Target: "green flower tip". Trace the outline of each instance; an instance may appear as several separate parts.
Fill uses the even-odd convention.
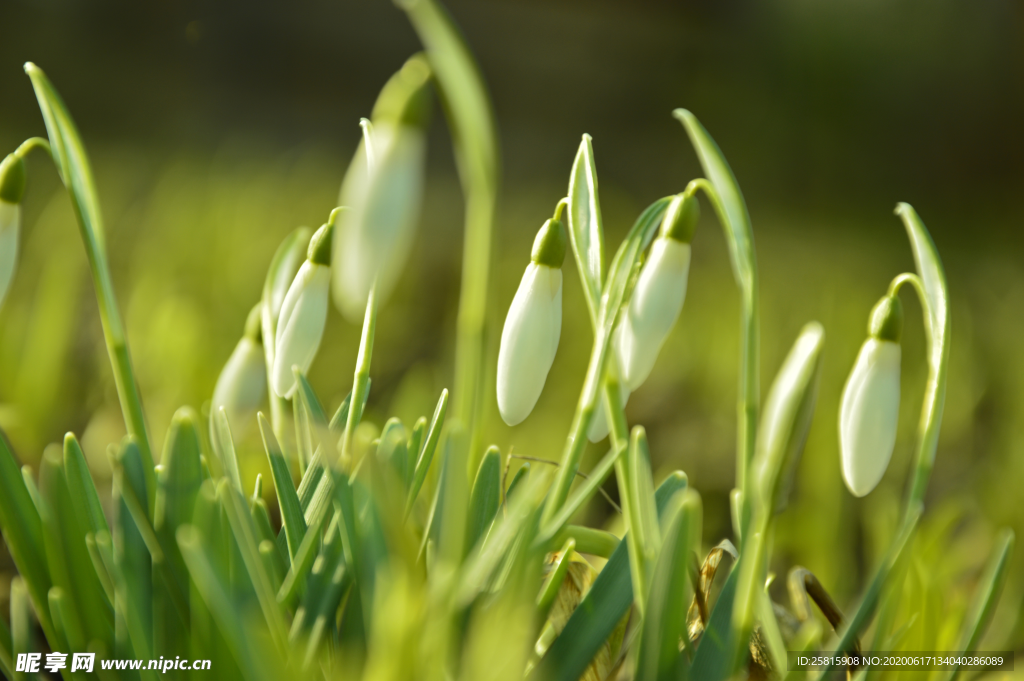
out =
[[[332,212],[327,223],[321,226],[313,235],[310,240],[307,255],[307,259],[316,264],[327,266],[331,264],[332,241],[335,225],[338,217],[344,208],[336,208]]]
[[[431,106],[431,96],[429,84],[433,72],[424,53],[418,53],[409,59],[398,72],[389,79],[378,97],[371,115],[373,122],[378,124],[382,122],[405,125],[413,127],[424,128],[428,125]]]
[[[24,195],[27,177],[25,164],[20,155],[12,153],[7,155],[0,164],[0,200],[13,204],[20,204]]]
[[[538,232],[533,245],[531,257],[532,262],[554,268],[561,268],[565,257],[567,240],[563,226],[561,221],[556,219],[548,219]]]
[[[254,342],[258,344],[262,344],[262,309],[263,305],[262,302],[256,304],[251,310],[246,321],[244,331],[244,336],[249,338]]]
[[[902,306],[898,297],[887,295],[880,300],[871,311],[868,327],[869,336],[880,339],[899,343],[901,337],[903,322]]]
[[[671,238],[682,243],[690,243],[696,228],[700,213],[698,201],[695,196],[682,193],[673,198],[667,209],[661,225],[660,232],[662,237]]]

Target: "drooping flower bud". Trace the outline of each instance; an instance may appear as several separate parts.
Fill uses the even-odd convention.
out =
[[[649,257],[641,272],[627,308],[623,313],[615,331],[613,340],[625,388],[631,392],[639,388],[650,374],[661,348],[679,316],[685,299],[691,252],[690,242],[699,216],[699,208],[696,198],[681,193],[675,197],[667,209],[658,237],[654,240]]]
[[[261,320],[262,303],[256,305],[251,311],[247,320],[244,333],[221,372],[214,389],[210,413],[216,414],[217,409],[224,408],[233,433],[239,438],[253,421],[266,389],[266,365],[262,343]]]
[[[366,126],[364,137],[343,180],[339,203],[350,208],[341,221],[334,249],[336,264],[333,290],[338,307],[351,322],[358,323],[362,318],[371,287],[376,281],[378,301],[386,299],[403,269],[410,249],[419,212],[425,171],[426,130],[430,107],[429,83],[431,72],[425,56],[417,55],[410,59],[385,85],[372,112],[372,125]]]
[[[509,310],[502,333],[497,366],[497,401],[502,418],[510,426],[522,422],[532,411],[541,393],[556,352],[560,336],[562,304],[562,266],[566,248],[566,238],[561,221],[551,219],[545,222],[535,240],[531,258]]]
[[[9,154],[0,164],[0,307],[2,305],[15,272],[20,233],[21,207],[26,181],[26,173],[24,161],[18,154]]]
[[[839,423],[841,459],[844,480],[851,493],[861,498],[874,489],[887,469],[895,444],[899,412],[902,315],[901,304],[896,296],[885,296],[872,310],[868,328],[868,337],[861,348],[842,395]]]
[[[308,370],[319,348],[326,322],[330,281],[332,237],[337,216],[344,211],[335,208],[328,222],[315,232],[310,241],[307,258],[300,267],[284,298],[276,330],[274,366],[271,375],[271,385],[276,394],[289,399],[296,389],[296,381],[292,368],[297,365],[304,373]]]

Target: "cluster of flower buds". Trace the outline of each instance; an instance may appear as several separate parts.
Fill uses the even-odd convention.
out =
[[[535,237],[530,263],[527,267],[507,315],[500,342],[497,370],[497,398],[500,414],[507,425],[515,425],[523,421],[532,411],[542,391],[557,350],[561,328],[562,306],[562,268],[567,242],[564,228],[560,220],[554,218],[545,222]]]
[[[26,171],[24,161],[18,153],[11,153],[0,164],[0,305],[2,305],[15,271],[20,232],[21,212],[21,205],[26,183]]]
[[[863,344],[843,391],[839,419],[840,446],[843,478],[851,493],[858,497],[864,496],[875,488],[885,473],[893,452],[896,438],[900,398],[901,335],[903,319],[901,303],[894,293],[882,298],[871,311],[868,327],[868,337]]]

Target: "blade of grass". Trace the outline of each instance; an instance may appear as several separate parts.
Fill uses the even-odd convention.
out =
[[[73,433],[66,433],[64,441],[64,466],[69,492],[78,517],[82,519],[87,529],[94,534],[100,531],[109,531],[109,526],[103,512],[98,493],[79,443]]]
[[[466,553],[468,553],[486,533],[497,512],[501,497],[501,485],[500,452],[497,447],[493,446],[487,449],[481,461],[473,486],[469,503],[468,518],[468,527],[466,535]]]
[[[294,560],[307,529],[301,505],[291,478],[291,474],[284,456],[269,424],[263,415],[259,414],[259,425],[273,478],[290,556]]]
[[[239,493],[243,493],[239,464],[229,422],[225,409],[221,405],[214,414],[215,430],[219,447],[220,462],[223,474],[235,487]]]
[[[611,473],[617,460],[628,450],[624,447],[616,449],[614,448],[608,452],[588,475],[582,484],[577,488],[558,512],[543,529],[538,537],[539,541],[546,543],[562,529],[593,495],[600,487]],[[528,470],[528,463],[520,469],[509,488],[509,494],[524,470]]]
[[[426,439],[418,455],[408,496],[406,503],[405,514],[408,515],[425,480],[440,437],[442,426],[443,428],[448,402],[448,392],[445,388],[442,392],[434,412]]]

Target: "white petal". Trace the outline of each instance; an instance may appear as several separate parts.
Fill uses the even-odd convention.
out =
[[[527,268],[509,310],[502,333],[497,366],[497,401],[502,418],[509,425],[516,425],[528,416],[537,402],[556,353],[561,330],[562,270],[532,263]]]
[[[385,299],[404,268],[420,208],[424,175],[425,137],[420,129],[404,126],[377,125],[373,131],[375,166],[368,170],[364,146],[360,146],[343,183],[340,204],[349,208],[341,216],[334,242],[335,273],[334,292],[342,311],[349,320],[355,323],[361,321],[369,291],[376,276],[378,301]]]
[[[239,342],[224,367],[217,381],[212,400],[212,409],[215,411],[221,407],[225,408],[232,430],[236,437],[240,437],[250,423],[255,412],[262,400],[266,389],[266,362],[261,347],[250,338],[244,336]]]
[[[861,497],[867,494],[878,484],[886,470],[894,448],[899,414],[901,348],[898,343],[869,338],[863,345],[843,392],[840,413],[840,444],[843,476],[847,486],[855,496]]]
[[[691,251],[690,245],[665,237],[660,237],[653,242],[650,257],[642,269],[628,307],[619,323],[614,340],[624,383],[630,391],[635,391],[646,380],[669,333],[678,319],[685,299]]]
[[[292,367],[297,364],[303,372],[307,371],[315,356],[321,341],[326,321],[330,276],[329,267],[315,264],[307,260],[303,263],[285,297],[278,323],[275,341],[276,351],[271,380],[275,393],[283,397],[291,397],[296,385]]]
[[[607,411],[602,394],[601,400],[599,399],[587,436],[590,442],[596,443],[604,439],[610,433],[610,424],[607,418]],[[621,405],[625,407],[631,394],[624,384],[620,381],[620,397]]]
[[[0,199],[0,305],[1,307],[12,280],[16,266],[20,226],[20,204],[12,204]]]

